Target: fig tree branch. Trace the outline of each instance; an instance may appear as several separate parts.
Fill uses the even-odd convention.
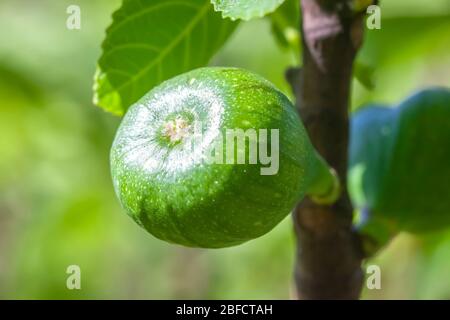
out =
[[[295,69],[288,70],[287,77],[292,86],[296,97],[298,109],[312,142],[318,151],[336,171],[342,184],[342,193],[338,201],[331,205],[320,205],[308,199],[301,202],[293,213],[294,224],[297,237],[297,250],[295,270],[296,293],[299,299],[357,299],[360,294],[363,278],[361,263],[363,258],[358,237],[352,230],[352,208],[346,188],[347,154],[349,135],[349,101],[353,63],[363,38],[363,14],[353,12],[350,0],[301,0],[302,23],[301,27],[303,54],[303,70]]]

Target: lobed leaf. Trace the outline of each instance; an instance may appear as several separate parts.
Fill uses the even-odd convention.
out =
[[[220,14],[216,13],[208,0],[124,0],[122,5],[113,15],[113,21],[106,31],[106,37],[102,45],[103,52],[99,60],[94,82],[94,103],[108,111],[118,115],[124,114],[130,105],[135,102],[153,87],[174,76],[192,69],[206,65],[212,57],[228,38],[237,24],[221,18]]]

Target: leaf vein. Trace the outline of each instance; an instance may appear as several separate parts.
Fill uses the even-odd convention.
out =
[[[185,37],[198,22],[207,11],[209,7],[209,2],[206,2],[205,4],[190,23],[187,26],[165,49],[161,50],[159,56],[153,61],[148,64],[139,72],[135,74],[132,78],[116,88],[117,91],[119,91],[129,84],[131,82],[141,77],[153,67],[166,57],[166,56],[174,47],[178,45],[181,40]]]

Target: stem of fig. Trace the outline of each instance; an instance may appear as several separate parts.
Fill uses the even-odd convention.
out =
[[[311,185],[307,193],[312,200],[316,203],[326,205],[334,203],[339,197],[341,192],[341,185],[337,174],[334,169],[330,168],[323,158],[317,153],[317,159]]]

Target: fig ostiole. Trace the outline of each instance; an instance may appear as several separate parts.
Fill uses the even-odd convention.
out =
[[[373,237],[382,245],[400,231],[406,231],[417,234],[450,227],[450,90],[443,88],[431,88],[419,92],[406,99],[396,107],[391,108],[378,106],[371,106],[358,111],[351,119],[351,140],[349,154],[349,166],[348,177],[349,193],[356,208],[364,209],[365,214],[360,225],[361,231]]]
[[[117,132],[111,151],[111,172],[116,193],[126,212],[140,225],[157,238],[173,243],[194,247],[217,248],[237,245],[265,234],[286,217],[298,201],[307,194],[320,203],[333,203],[339,195],[339,185],[336,175],[314,149],[295,109],[287,97],[268,81],[248,71],[234,68],[202,68],[178,76],[159,85],[130,107]]]

